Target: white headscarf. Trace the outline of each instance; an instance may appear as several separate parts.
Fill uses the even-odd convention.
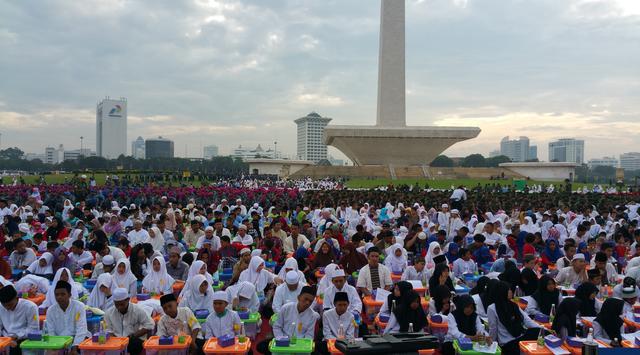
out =
[[[245,307],[252,313],[257,312],[259,308],[260,304],[259,299],[256,292],[256,287],[251,283],[246,281],[242,281],[235,285],[232,290],[234,298],[238,298],[238,307]],[[245,299],[243,300],[240,299],[240,296]]]
[[[46,294],[50,286],[49,281],[45,278],[35,275],[30,274],[23,276],[20,280],[15,283],[15,288],[19,293],[28,292],[35,287],[37,293],[42,293]]]
[[[161,293],[165,293],[165,291],[172,286],[175,281],[167,272],[164,258],[160,256],[156,256],[152,262],[152,266],[148,273],[143,280],[143,286],[147,292]],[[155,271],[153,267],[153,262],[158,261],[160,266],[160,271]]]
[[[525,232],[534,234],[539,231],[539,228],[534,224],[532,219],[529,215],[524,218],[525,222],[520,226],[520,230]]]
[[[189,282],[190,286],[189,292],[186,293],[181,303],[185,302],[184,306],[188,306],[192,310],[207,310],[211,313],[213,313],[213,290],[210,284],[208,284],[207,290],[204,294],[200,291],[200,287],[203,283],[207,281],[204,275],[198,274],[191,278]]]
[[[386,253],[387,257],[385,258],[384,263],[391,271],[403,271],[407,266],[407,251],[398,243],[397,243],[386,249]],[[401,250],[401,256],[396,256],[395,253],[397,250]]]
[[[64,268],[58,269],[48,290],[46,296],[45,300],[42,304],[41,307],[45,308],[53,305],[56,303],[55,296],[55,288],[58,281],[59,281],[63,271],[67,273],[68,277],[68,282],[71,286],[71,295],[72,299],[78,299],[79,297],[78,287],[77,286],[73,279],[73,275],[68,268]]]
[[[429,244],[428,250],[425,257],[425,262],[426,268],[433,268],[435,267],[435,263],[432,259],[437,256],[442,254],[442,248],[438,242],[434,241]],[[440,252],[436,254],[434,251],[436,247],[440,249]]]
[[[31,264],[27,269],[30,273],[38,275],[44,275],[53,274],[52,263],[54,256],[48,252],[44,252],[42,256],[33,262]],[[46,264],[44,267],[40,266],[40,260],[45,260]]]
[[[205,271],[203,275],[210,286],[213,284],[213,279],[211,275],[207,271],[207,265],[201,260],[196,260],[191,264],[188,275],[187,280],[185,280],[185,285],[182,290],[180,294],[181,298],[182,297],[186,296],[191,286],[190,280],[197,275],[201,273],[203,267]]]
[[[89,296],[87,301],[87,305],[91,307],[99,308],[106,311],[107,307],[104,306],[109,303],[109,299],[105,295],[100,289],[101,286],[104,286],[112,290],[113,276],[108,273],[102,273],[97,279],[95,286],[91,292]]]
[[[159,229],[159,228],[155,227],[151,227],[150,230],[153,231],[154,237],[151,237],[151,233],[149,233],[149,236],[145,238],[144,243],[148,243],[152,245],[153,249],[157,251],[162,251],[164,247],[165,241],[163,235]]]
[[[247,281],[254,285],[257,290],[264,290],[269,283],[270,283],[272,278],[269,271],[264,268],[265,263],[263,259],[259,257],[253,256],[247,269],[242,272],[239,277],[239,282],[243,281]],[[258,269],[262,265],[263,267],[259,272]]]
[[[292,271],[296,271],[298,275],[298,282],[300,282],[306,284],[306,279],[303,273],[299,270],[297,260],[292,257],[285,260],[284,266],[279,270],[278,277],[283,280],[285,280],[286,276],[287,270]]]
[[[116,265],[113,272],[113,278],[112,289],[114,290],[117,288],[124,288],[129,290],[132,282],[137,282],[137,278],[135,276],[131,271],[130,263],[128,259],[124,258],[116,262]],[[118,267],[121,263],[125,265],[125,270],[124,274],[119,274]]]
[[[332,286],[332,281],[333,273],[338,267],[338,265],[336,264],[331,263],[325,267],[325,274],[323,278],[318,282],[317,289],[317,295],[323,294],[327,291],[325,290],[331,286]]]

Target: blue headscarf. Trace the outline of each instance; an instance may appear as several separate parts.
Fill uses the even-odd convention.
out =
[[[547,239],[545,248],[542,253],[545,256],[552,262],[554,263],[560,258],[564,255],[562,253],[560,250],[557,240],[553,239],[554,238],[551,238]],[[554,251],[551,250],[549,246],[551,242],[555,243],[556,247]]]
[[[452,263],[459,258],[458,251],[459,251],[459,247],[457,243],[453,242],[451,242],[448,246],[448,250],[446,254],[447,260],[451,263]]]
[[[585,260],[590,260],[591,258],[591,256],[589,252],[588,251],[588,246],[586,242],[581,242],[578,244],[577,253],[581,253],[584,254],[585,258]],[[581,250],[585,249],[584,250],[584,251]]]

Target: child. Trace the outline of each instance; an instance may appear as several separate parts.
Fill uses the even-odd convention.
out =
[[[474,241],[475,251],[473,255],[477,265],[483,265],[489,262],[493,261],[493,257],[491,255],[488,247],[484,243],[486,239],[484,235],[480,234],[474,235]]]
[[[465,274],[474,274],[478,271],[476,262],[471,259],[471,251],[465,248],[460,248],[459,252],[459,256],[460,256],[457,260],[453,262],[453,272],[455,277],[460,278]]]
[[[88,251],[84,250],[84,242],[81,240],[74,240],[71,247],[71,252],[68,256],[71,263],[71,266],[74,271],[83,270],[91,270],[93,258],[93,255]]]
[[[569,337],[576,337],[576,319],[580,309],[581,301],[575,298],[565,298],[559,305],[556,311],[556,314],[552,324],[552,328],[560,338],[564,341]]]
[[[425,313],[421,305],[420,295],[416,291],[411,290],[403,297],[398,305],[392,312],[388,324],[384,331],[384,334],[399,332],[409,332],[409,325],[412,324],[414,332],[421,332],[427,325]]]
[[[164,314],[157,323],[157,335],[161,337],[174,336],[185,334],[191,335],[192,340],[191,345],[190,345],[192,354],[198,349],[197,344],[198,339],[197,338],[201,329],[200,323],[199,323],[190,309],[186,307],[179,307],[175,295],[171,294],[161,296],[160,301]]]
[[[220,249],[218,251],[220,258],[236,258],[237,256],[237,249],[232,245],[231,244],[230,238],[227,236],[222,236],[221,238],[220,236],[221,245]]]
[[[236,312],[227,308],[229,297],[226,291],[218,291],[213,294],[213,311],[207,318],[203,326],[203,339],[197,339],[202,344],[204,344],[204,339],[208,339],[212,337],[218,337],[226,335],[234,336],[240,334],[241,324],[240,318]]]
[[[406,250],[398,242],[387,249],[387,256],[384,261],[385,265],[393,272],[396,274],[402,274],[407,267],[407,263]]]
[[[172,286],[175,281],[172,277],[168,275],[163,257],[158,256],[154,258],[152,264],[152,268],[150,272],[145,276],[142,283],[144,288],[146,292],[157,294],[167,294],[172,293]]]
[[[348,312],[349,304],[349,298],[346,292],[336,292],[333,299],[334,308],[325,311],[323,315],[323,328],[324,340],[333,339],[353,339],[355,335],[354,318],[352,313]],[[340,334],[340,329],[341,325],[343,330],[342,334]]]
[[[538,276],[536,272],[537,266],[537,258],[533,255],[529,254],[524,257],[523,262],[523,268],[520,275],[521,279],[520,285],[525,296],[529,296],[533,294],[536,290],[538,285]]]
[[[527,307],[527,313],[534,315],[550,315],[551,307],[553,306],[557,307],[562,300],[562,296],[559,290],[557,289],[555,280],[547,275],[543,275],[540,279],[538,285],[538,289],[531,297]]]
[[[448,317],[448,330],[442,350],[444,355],[451,355],[455,354],[452,344],[453,339],[460,339],[466,337],[474,341],[486,340],[489,345],[492,341],[485,329],[480,318],[476,313],[475,303],[472,297],[468,295],[462,295],[455,298],[455,310],[449,313]]]
[[[42,233],[36,233],[33,237],[33,242],[34,250],[35,250],[37,254],[38,252],[42,253],[46,251],[47,251],[47,242],[43,240],[43,236]]]
[[[429,315],[430,317],[437,314],[448,315],[453,309],[451,302],[451,291],[447,286],[439,285],[432,290],[431,289],[432,302],[429,302]]]
[[[32,274],[52,280],[54,275],[53,273],[52,264],[54,258],[51,253],[46,252],[37,260],[32,262],[30,266],[24,272],[28,274]]]
[[[586,282],[577,287],[575,294],[575,298],[580,301],[579,313],[581,317],[595,317],[600,310],[602,303],[596,300],[596,296],[597,296],[599,292],[599,288],[591,282]]]
[[[616,298],[608,298],[603,304],[600,312],[593,322],[593,335],[594,339],[603,341],[607,343],[612,343],[614,339],[621,341],[621,335],[624,331],[624,323],[621,317],[623,313],[624,301]]]
[[[536,253],[536,249],[534,245],[535,239],[535,235],[530,233],[526,235],[525,239],[525,243],[523,247],[523,257],[529,254],[531,255],[535,255]]]
[[[414,261],[414,265],[407,267],[404,271],[401,278],[402,281],[411,280],[415,280],[426,281],[425,262],[424,258],[419,257]]]

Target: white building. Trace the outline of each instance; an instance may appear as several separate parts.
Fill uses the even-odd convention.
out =
[[[238,148],[234,149],[231,155],[232,158],[250,159],[257,158],[264,158],[275,159],[277,158],[275,150],[269,148],[266,150],[263,149],[259,143],[258,146],[254,149],[249,148],[239,145]]]
[[[122,155],[127,155],[127,102],[125,98],[114,100],[107,97],[97,104],[96,113],[96,141],[97,155],[109,159],[115,159]]]
[[[60,163],[65,160],[64,159],[64,148],[62,144],[60,144],[58,148],[50,147],[46,147],[45,150],[44,158],[44,163],[49,164],[56,164]]]
[[[526,162],[529,158],[530,146],[530,142],[528,137],[522,136],[517,139],[510,140],[508,135],[501,140],[500,145],[500,154],[508,157],[514,162]]]
[[[42,161],[43,162],[45,162],[45,154],[30,153],[26,153],[24,156],[24,159],[28,161],[30,161],[38,159]]]
[[[600,166],[618,167],[618,161],[616,158],[612,157],[604,157],[602,158],[593,158],[588,161],[587,164],[590,169]]]
[[[137,139],[132,142],[132,151],[131,149],[132,154],[131,154],[133,158],[138,159],[145,159],[145,141],[140,135]]]
[[[85,148],[81,150],[79,149],[73,150],[63,151],[63,160],[77,160],[81,156],[85,157],[96,156],[96,152],[91,150],[87,148]]]
[[[579,140],[572,138],[563,138],[549,143],[549,150],[548,154],[550,162],[572,162],[578,164],[584,164],[584,140]]]
[[[203,159],[207,160],[211,160],[214,156],[215,157],[219,155],[219,149],[217,145],[210,145],[203,147]]]
[[[297,125],[297,155],[298,159],[311,161],[315,163],[319,161],[327,158],[327,147],[324,143],[323,138],[324,129],[332,119],[320,116],[317,112],[310,112],[306,117],[299,118],[294,121]]]
[[[489,156],[490,158],[500,156],[501,154],[500,155],[500,150],[494,150],[489,152]]]
[[[640,170],[640,152],[630,152],[628,153],[624,153],[620,155],[620,167],[625,170]]]

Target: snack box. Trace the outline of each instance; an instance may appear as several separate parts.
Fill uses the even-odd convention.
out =
[[[205,309],[197,309],[194,314],[197,319],[206,319],[209,315],[209,311]]]
[[[217,338],[217,342],[220,347],[227,347],[231,346],[235,344],[235,337],[230,335],[224,335]]]
[[[467,351],[472,350],[473,346],[472,340],[466,337],[464,337],[458,340],[458,342],[459,348],[464,351]]]
[[[566,341],[568,346],[574,348],[582,348],[583,345],[585,340],[583,338],[575,337],[568,337]]]
[[[174,341],[174,337],[173,336],[170,336],[166,337],[159,337],[158,344],[161,345],[173,345]]]
[[[551,348],[555,348],[561,346],[562,344],[562,339],[559,338],[553,335],[547,335],[544,339],[547,346]]]
[[[549,316],[543,314],[539,314],[534,317],[534,320],[541,323],[548,323],[550,318],[549,317]]]
[[[136,297],[138,301],[143,301],[148,300],[150,299],[150,295],[147,293],[138,293]]]
[[[277,347],[289,347],[290,345],[290,341],[289,337],[283,336],[279,337],[276,337],[275,339],[275,343]]]
[[[246,311],[238,311],[238,315],[240,319],[245,319],[245,320],[249,318],[250,314],[250,312]]]
[[[42,341],[42,332],[38,331],[34,331],[27,334],[27,338],[28,340],[37,341]]]

